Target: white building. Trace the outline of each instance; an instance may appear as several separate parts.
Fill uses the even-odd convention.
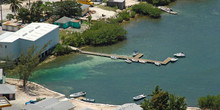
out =
[[[38,49],[40,49],[46,44],[49,42],[51,43],[46,47],[44,52],[46,52],[53,47],[58,43],[59,43],[59,27],[56,25],[45,23],[32,23],[28,25],[21,29],[16,32],[9,32],[5,33],[0,36],[0,59],[4,59],[8,57],[9,59],[13,59],[13,60],[19,57],[19,55],[23,52],[27,52],[28,48],[32,47],[34,45],[38,47]]]

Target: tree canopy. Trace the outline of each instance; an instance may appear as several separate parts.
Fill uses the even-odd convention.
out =
[[[54,2],[53,5],[53,11],[55,15],[59,15],[61,17],[65,16],[69,17],[76,16],[80,16],[82,11],[80,7],[82,5],[80,4],[75,1],[63,1],[61,2]]]
[[[145,99],[143,103],[141,103],[141,107],[145,110],[186,110],[187,105],[185,101],[185,97],[175,96],[174,94],[170,94],[166,91],[163,91],[163,90],[158,87],[160,86],[156,86],[154,91],[153,89],[152,91],[152,93],[153,94],[147,95],[152,97],[149,99]]]

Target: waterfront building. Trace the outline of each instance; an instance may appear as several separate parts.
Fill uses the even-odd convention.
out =
[[[119,9],[123,10],[121,9],[125,9],[125,0],[111,0],[107,1],[107,6],[115,7],[116,5]]]
[[[0,84],[0,97],[3,96],[4,96],[9,100],[15,100],[15,86],[13,85],[4,84]]]
[[[74,110],[75,106],[71,103],[68,101],[59,101],[58,99],[54,98],[49,98],[45,99],[34,104],[30,104],[26,105],[25,106],[23,110]]]
[[[0,36],[0,59],[5,59],[7,58],[13,60],[17,59],[22,52],[27,52],[28,48],[32,47],[33,45],[39,47],[36,49],[40,50],[44,45],[48,43],[48,45],[42,53],[41,57],[42,56],[44,56],[49,53],[56,44],[59,43],[59,27],[56,25],[45,23],[32,23],[15,32],[9,32],[5,33]]]

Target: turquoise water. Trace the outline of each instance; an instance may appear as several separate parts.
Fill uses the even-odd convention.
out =
[[[164,90],[186,97],[189,106],[197,106],[197,101],[198,97],[205,96],[209,94],[215,95],[220,93],[220,79],[220,53],[219,49],[220,45],[220,0],[179,0],[170,7],[181,14],[176,16],[164,13],[161,19],[152,19],[145,17],[141,17],[130,22],[125,25],[125,29],[128,31],[127,40],[111,46],[101,47],[89,47],[85,50],[124,55],[131,55],[134,50],[139,50],[139,52],[144,53],[144,58],[159,60],[163,60],[168,57],[172,57],[173,53],[180,52],[184,52],[188,57],[180,59],[175,63],[171,63],[165,66],[158,67],[152,64],[137,64],[139,63],[128,64],[119,60],[113,60],[106,58],[77,54],[73,54],[57,58],[55,61],[40,66],[33,76],[31,80],[41,84],[51,89],[62,93],[68,95],[75,92],[82,91],[87,91],[87,97],[96,99],[97,102],[115,104],[121,104],[131,102],[133,96],[143,93],[149,94],[154,87],[158,84]]]

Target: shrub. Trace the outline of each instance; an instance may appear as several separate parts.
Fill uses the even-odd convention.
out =
[[[91,27],[90,30],[85,31],[84,35],[85,35],[88,40],[89,38],[89,40],[88,44],[95,45],[95,46],[98,45],[107,45],[115,43],[124,39],[125,39],[126,30],[124,30],[124,28],[118,24],[113,24],[107,23],[103,21],[102,21],[94,23]]]
[[[220,108],[220,95],[215,96],[211,95],[209,95],[205,97],[200,97],[198,100],[198,104],[201,109],[208,109],[219,110]]]
[[[151,4],[159,6],[160,5],[168,5],[170,3],[176,1],[174,0],[144,0],[148,2],[148,3],[152,3]]]
[[[121,14],[120,12],[118,16],[122,18],[124,20],[129,21],[130,19],[130,17],[129,12],[125,11],[122,11]]]
[[[155,7],[151,4],[145,3],[141,3],[134,5],[132,8],[132,10],[136,12],[137,13],[141,14],[148,15],[151,17],[156,18],[160,17],[161,12],[162,14],[161,10]]]
[[[130,15],[132,19],[133,18],[134,18],[136,14],[136,12],[135,11],[131,11]]]
[[[63,54],[68,54],[73,51],[72,50],[72,49],[67,46],[61,45],[62,44],[57,44],[53,52],[56,56],[65,55]]]
[[[14,19],[14,15],[12,14],[7,14],[6,18],[9,20]]]

